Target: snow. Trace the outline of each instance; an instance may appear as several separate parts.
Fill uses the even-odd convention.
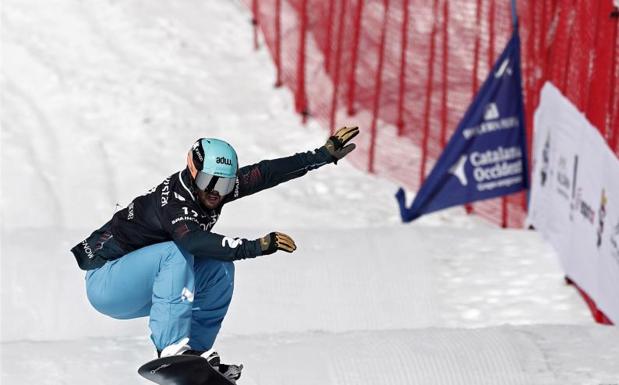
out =
[[[328,132],[311,121],[306,127],[294,113],[289,90],[273,89],[274,69],[266,49],[253,52],[250,14],[238,1],[154,1],[5,0],[2,5],[1,223],[0,294],[0,382],[4,384],[87,384],[148,383],[136,374],[137,367],[154,355],[145,320],[115,321],[95,312],[86,300],[82,276],[68,249],[108,219],[114,211],[182,167],[188,146],[200,136],[222,137],[236,146],[242,165],[315,148],[323,144]],[[235,296],[216,346],[226,360],[243,362],[246,366],[241,385],[316,384],[619,384],[619,333],[616,328],[595,325],[574,289],[564,284],[555,253],[534,231],[501,230],[455,209],[425,217],[410,225],[400,225],[394,195],[398,185],[360,171],[344,161],[227,206],[215,230],[225,235],[255,238],[275,230],[293,235],[300,250],[237,263]]]

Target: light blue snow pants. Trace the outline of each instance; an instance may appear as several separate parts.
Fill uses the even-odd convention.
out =
[[[178,247],[173,241],[152,245],[136,250],[116,260],[110,261],[100,268],[86,272],[86,285],[88,298],[93,307],[102,313],[117,319],[131,319],[150,315],[151,338],[158,350],[187,337],[191,338],[189,344],[194,350],[207,350],[211,348],[219,331],[232,297],[234,282],[234,263],[206,258],[197,258]]]

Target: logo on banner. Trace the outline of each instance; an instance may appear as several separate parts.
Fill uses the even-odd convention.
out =
[[[557,193],[564,198],[569,201],[570,199],[570,192],[572,183],[568,174],[568,159],[560,154],[558,163],[556,176],[557,184]]]
[[[549,172],[550,154],[550,134],[548,134],[544,147],[542,151],[542,164],[540,172],[540,182],[542,187],[544,186],[548,177]]]
[[[520,146],[516,146],[505,148],[500,146],[495,150],[490,150],[483,152],[473,152],[470,157],[471,163],[474,167],[473,174],[477,183],[477,191],[491,190],[503,187],[508,187],[512,185],[522,183],[523,179],[523,166],[522,151]]]
[[[508,130],[520,127],[519,126],[518,118],[512,117],[508,117],[500,119],[491,121],[486,121],[477,126],[475,126],[464,129],[462,133],[465,139],[469,139],[476,136],[487,134],[502,130]]]
[[[484,110],[483,119],[484,121],[479,125],[463,129],[463,135],[467,140],[474,136],[490,133],[500,130],[506,130],[518,128],[520,124],[517,116],[511,116],[501,119],[501,115],[498,107],[495,101],[487,104]],[[509,64],[509,61],[505,62]]]
[[[576,211],[578,213],[588,222],[593,225],[595,221],[595,211],[590,204],[582,199],[582,187],[577,187],[575,198],[572,206],[572,210]]]
[[[466,155],[462,155],[458,161],[458,162],[453,165],[449,172],[457,178],[461,184],[461,185],[466,186],[468,185],[468,180],[466,176],[465,169],[466,162],[468,158],[468,156]]]
[[[604,222],[606,215],[606,205],[608,200],[604,189],[602,189],[600,207],[598,211],[598,218],[597,241],[597,245],[598,249],[601,246],[604,229]]]
[[[495,78],[499,78],[503,76],[506,72],[508,75],[512,75],[512,69],[510,65],[509,67],[510,62],[510,58],[506,58],[502,63],[498,70],[497,70],[495,74]]]
[[[490,190],[522,182],[522,152],[520,147],[516,146],[505,149],[499,146],[496,150],[490,150],[483,152],[474,152],[469,155],[462,155],[458,161],[449,169],[449,173],[456,177],[462,186],[468,186],[468,181],[466,169],[467,159],[473,168],[472,173],[477,184],[475,188],[479,191]]]
[[[486,110],[484,116],[484,120],[488,121],[489,120],[494,120],[500,118],[500,115],[496,104],[495,103],[491,103],[487,105]]]
[[[617,263],[619,264],[619,219],[613,230],[612,234],[610,238],[610,242],[612,250],[611,249],[611,254],[614,258]]]
[[[578,183],[577,177],[578,173],[578,167],[579,161],[578,155],[575,155],[574,158],[573,172],[572,187],[572,197],[570,205],[570,210],[569,217],[570,221],[574,221],[574,214],[577,209],[579,202],[580,187],[577,187]]]
[[[490,74],[475,97],[428,177],[417,193],[411,207],[407,209],[404,190],[400,189],[396,195],[403,221],[411,221],[424,214],[449,207],[510,194],[528,188],[522,92],[520,73],[519,38],[516,29],[505,49],[496,62]]]

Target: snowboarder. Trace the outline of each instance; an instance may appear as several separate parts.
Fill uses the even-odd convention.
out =
[[[355,145],[348,142],[359,133],[358,127],[343,127],[335,132],[322,147],[314,150],[239,168],[236,153],[232,146],[223,140],[208,138],[198,139],[188,151],[186,169],[173,174],[145,194],[137,197],[125,208],[115,213],[110,220],[84,240],[71,249],[80,268],[86,271],[87,298],[97,311],[117,319],[129,319],[148,316],[152,340],[160,357],[188,354],[203,356],[231,380],[238,380],[242,366],[220,364],[218,355],[212,348],[232,298],[234,279],[234,261],[273,253],[280,250],[290,253],[296,250],[295,241],[289,236],[280,232],[273,232],[255,240],[222,236],[211,231],[220,216],[223,205],[243,197],[304,175],[309,171],[339,160],[355,149]]]

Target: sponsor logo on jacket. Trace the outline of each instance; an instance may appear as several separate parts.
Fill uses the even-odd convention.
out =
[[[87,241],[88,240],[84,240],[83,242],[82,240],[82,246],[84,250],[84,251],[90,260],[94,258],[94,254],[90,246]]]
[[[194,293],[191,291],[186,287],[184,287],[181,294],[181,301],[185,301],[192,302],[194,301]]]
[[[166,178],[163,182],[162,190],[161,195],[161,207],[165,207],[168,203],[168,201],[170,190],[170,185],[169,187],[170,182],[170,178]]]
[[[238,178],[236,178],[235,183],[234,194],[234,198],[238,198],[239,196],[240,191],[239,190],[239,185],[240,183]]]

